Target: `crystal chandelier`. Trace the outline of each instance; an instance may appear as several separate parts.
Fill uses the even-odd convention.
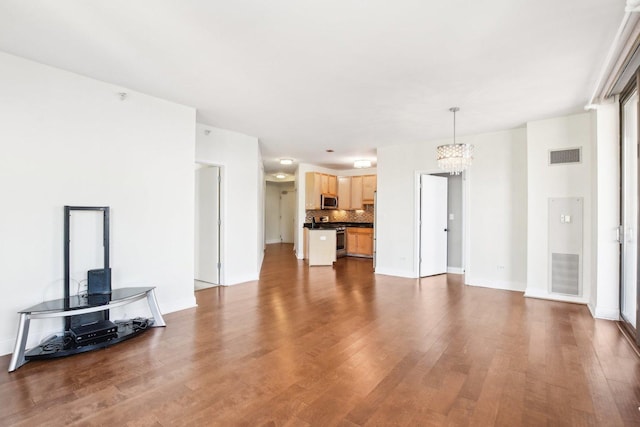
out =
[[[459,107],[453,107],[448,110],[453,112],[453,144],[442,145],[437,147],[437,158],[438,166],[452,175],[458,175],[465,170],[472,164],[473,158],[473,145],[469,144],[457,144],[455,138],[456,125],[455,118],[456,112],[459,111]]]

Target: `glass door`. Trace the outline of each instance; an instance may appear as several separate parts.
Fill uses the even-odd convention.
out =
[[[621,248],[620,303],[621,317],[625,325],[635,338],[637,343],[640,344],[637,325],[638,295],[638,184],[638,94],[637,85],[634,78],[632,85],[621,98],[621,221],[620,238]]]

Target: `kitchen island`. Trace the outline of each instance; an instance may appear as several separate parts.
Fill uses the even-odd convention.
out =
[[[335,248],[337,257],[344,256],[352,256],[368,258],[372,258],[374,250],[374,236],[373,223],[351,222],[318,222],[314,223],[304,223],[304,258],[309,260],[309,233],[313,230],[337,230],[336,244],[338,246]]]
[[[322,229],[316,228],[308,230],[308,258],[309,266],[331,266],[337,260],[336,247],[336,229]]]

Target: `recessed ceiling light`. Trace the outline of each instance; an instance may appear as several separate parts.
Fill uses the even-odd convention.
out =
[[[354,168],[367,168],[371,167],[371,163],[372,164],[370,160],[356,160],[354,163]]]
[[[289,165],[293,164],[293,159],[280,159],[280,161],[279,161],[281,165]]]
[[[283,173],[278,173],[274,175],[275,177],[279,179],[283,179],[286,178],[287,175]]]

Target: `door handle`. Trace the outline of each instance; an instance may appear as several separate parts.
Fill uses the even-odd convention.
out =
[[[448,232],[448,229],[446,228],[443,230],[446,232]]]

